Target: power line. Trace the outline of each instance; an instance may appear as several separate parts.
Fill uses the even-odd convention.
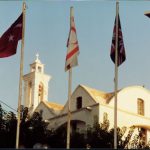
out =
[[[4,102],[0,100],[0,102],[9,108],[16,112],[18,111],[16,110]]]

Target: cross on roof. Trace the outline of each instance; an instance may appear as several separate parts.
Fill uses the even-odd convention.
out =
[[[36,56],[36,60],[39,60],[39,54],[37,52]]]

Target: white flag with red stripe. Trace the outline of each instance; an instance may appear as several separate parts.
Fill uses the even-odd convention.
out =
[[[67,45],[67,53],[66,57],[65,70],[66,71],[73,67],[78,65],[78,61],[77,57],[79,54],[79,49],[77,37],[75,25],[74,18],[73,6],[72,8],[71,6],[70,11],[70,29]]]

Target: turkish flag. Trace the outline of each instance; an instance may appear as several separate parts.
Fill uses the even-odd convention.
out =
[[[18,18],[8,29],[1,37],[0,40],[0,58],[8,57],[12,55],[16,54],[17,44],[18,46],[18,41],[22,39],[22,30],[23,18],[23,14],[21,14]]]

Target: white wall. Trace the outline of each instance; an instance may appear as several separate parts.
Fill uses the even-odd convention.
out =
[[[85,122],[86,126],[90,126],[92,127],[94,123],[94,117],[96,114],[99,119],[99,105],[94,105],[96,106],[93,106],[91,110],[89,110],[85,108],[81,109],[77,111],[75,111],[71,113],[71,120],[79,120]],[[66,122],[67,122],[67,114],[62,115],[64,114],[61,115],[56,118],[52,119],[50,119],[50,123],[49,127],[56,128],[62,125]]]
[[[35,112],[41,112],[39,111],[43,110],[42,116],[44,121],[45,120],[49,120],[47,119],[52,118],[56,116],[53,112],[54,111],[49,109],[51,108],[48,108],[42,101],[35,110]]]
[[[93,100],[93,98],[84,90],[86,89],[81,88],[83,87],[79,85],[75,90],[72,95],[71,97],[70,104],[70,109],[71,111],[75,111],[76,109],[76,98],[80,96],[82,97],[82,106],[83,108],[89,106],[94,105],[92,104],[96,104],[95,100]],[[68,103],[66,103],[64,110],[63,109],[62,114],[67,113],[68,109],[67,107]]]
[[[137,113],[132,113],[124,110],[118,109],[117,114],[117,125],[120,127],[127,126],[125,127],[130,127],[134,125],[149,125],[150,123],[150,118],[146,117],[142,117],[142,116],[135,114]],[[102,105],[101,103],[100,108],[100,122],[103,122],[103,116],[104,112],[108,113],[108,119],[110,122],[110,128],[113,128],[114,126],[114,111],[113,107],[105,105]]]
[[[137,99],[140,98],[144,100],[144,114],[145,112],[144,116],[149,117],[150,117],[150,91],[149,91],[146,89],[140,86],[131,86],[133,87],[128,87],[121,90],[118,94],[118,98],[117,105],[118,103],[118,108],[125,110],[129,112],[136,113],[137,115]],[[114,105],[114,98],[110,101],[109,105],[112,106]]]

